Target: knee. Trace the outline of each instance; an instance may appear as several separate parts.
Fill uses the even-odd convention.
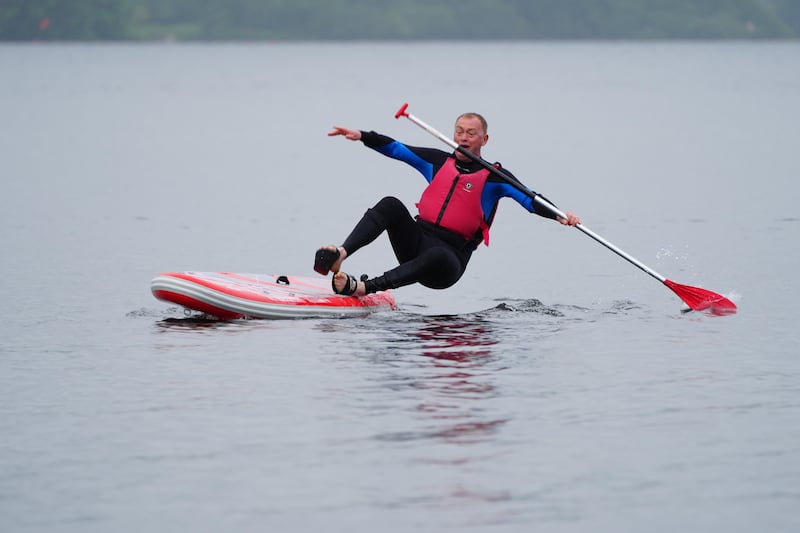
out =
[[[373,209],[383,212],[393,212],[399,209],[405,210],[404,204],[398,198],[391,196],[386,196],[377,203]]]
[[[372,208],[367,211],[368,215],[381,224],[386,225],[390,220],[394,220],[398,217],[408,212],[404,204],[397,197],[387,196],[382,199]]]

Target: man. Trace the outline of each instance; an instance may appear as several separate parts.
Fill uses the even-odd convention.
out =
[[[570,212],[565,220],[535,203],[532,198],[495,175],[459,151],[449,153],[438,149],[407,146],[391,138],[372,131],[361,131],[335,126],[328,136],[342,136],[353,141],[361,140],[365,145],[384,155],[407,163],[422,173],[428,183],[417,206],[419,214],[414,218],[398,198],[385,197],[365,214],[341,246],[320,247],[315,256],[314,270],[323,275],[333,271],[332,288],[338,294],[358,296],[417,283],[433,289],[444,289],[456,283],[464,273],[472,253],[480,243],[489,244],[489,230],[500,198],[511,197],[529,211],[571,226],[581,223],[579,218]],[[399,265],[376,278],[359,280],[339,270],[343,261],[364,246],[374,241],[383,231],[387,232]],[[479,157],[489,138],[486,120],[478,113],[464,113],[457,118],[453,138],[458,145]],[[503,173],[514,176],[504,169]]]

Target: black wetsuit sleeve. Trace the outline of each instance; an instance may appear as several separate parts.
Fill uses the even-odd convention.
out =
[[[361,140],[365,146],[372,148],[378,148],[387,145],[395,141],[392,138],[374,131],[365,131],[361,130]]]
[[[542,205],[537,202],[532,200],[532,204],[534,209],[534,213],[546,218],[556,220],[558,217],[555,212],[548,208]],[[537,196],[543,199],[552,205],[557,208],[555,204],[543,195],[536,193],[536,197]]]

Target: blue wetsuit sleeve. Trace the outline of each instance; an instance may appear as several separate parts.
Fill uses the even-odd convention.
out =
[[[449,154],[443,151],[431,148],[416,147],[408,146],[387,136],[371,131],[362,131],[362,141],[364,145],[388,157],[407,163],[421,173],[429,184],[432,180],[434,175],[442,165]]]

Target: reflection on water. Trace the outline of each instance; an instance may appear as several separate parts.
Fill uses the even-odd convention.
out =
[[[422,439],[439,439],[449,442],[465,443],[483,440],[492,436],[508,419],[491,416],[485,402],[496,396],[496,373],[503,370],[495,349],[499,341],[492,322],[477,317],[435,316],[419,318],[407,324],[405,338],[397,343],[396,354],[406,364],[392,367],[391,371],[381,377],[382,385],[403,394],[413,391],[413,429],[384,432],[375,437],[380,440],[403,441]]]
[[[642,313],[643,309],[628,302],[614,302],[592,311],[576,306],[548,306],[535,299],[506,300],[493,307],[473,314],[430,316],[398,312],[383,314],[367,319],[369,329],[364,328],[364,322],[330,321],[319,326],[328,332],[340,334],[345,330],[358,330],[359,334],[370,338],[357,342],[369,355],[378,371],[368,390],[369,397],[366,402],[371,416],[377,411],[393,413],[402,408],[406,416],[389,427],[381,427],[374,436],[376,440],[391,442],[432,441],[449,444],[484,444],[498,439],[500,433],[512,419],[507,408],[500,403],[514,392],[500,389],[498,384],[504,382],[504,372],[515,364],[525,347],[563,333],[566,329],[601,320],[605,317]],[[443,458],[426,456],[416,460],[440,462]]]
[[[416,337],[423,342],[421,355],[445,361],[450,361],[471,366],[480,365],[480,360],[491,355],[491,347],[499,343],[488,322],[479,320],[471,321],[453,317],[434,317],[416,333]]]

